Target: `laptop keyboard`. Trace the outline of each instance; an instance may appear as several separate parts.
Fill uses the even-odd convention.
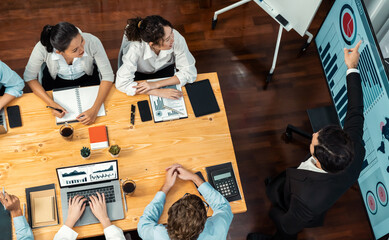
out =
[[[67,195],[67,200],[69,201],[70,198],[72,198],[77,195],[82,196],[88,199],[89,199],[89,196],[94,195],[96,196],[96,192],[99,192],[100,194],[104,193],[106,202],[107,203],[115,202],[115,198],[114,187],[112,186],[106,186],[108,187],[103,187],[91,189],[84,190],[72,192],[68,192]],[[89,202],[87,200],[86,202],[86,206],[89,206]]]

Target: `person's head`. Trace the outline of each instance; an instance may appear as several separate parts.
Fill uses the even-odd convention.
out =
[[[40,42],[45,46],[47,51],[50,52],[56,51],[55,52],[62,55],[67,59],[71,59],[81,57],[84,53],[84,46],[85,42],[78,30],[73,24],[66,22],[61,22],[53,26],[49,25],[44,26],[41,36]]]
[[[170,239],[175,240],[193,240],[197,239],[200,234],[203,230],[207,219],[207,213],[206,208],[201,198],[195,195],[190,194],[185,196],[173,204],[168,211],[168,216],[167,231]]]
[[[327,126],[312,135],[312,141],[310,145],[310,152],[316,159],[319,163],[317,164],[324,170],[331,173],[335,173],[339,172],[343,170],[349,165],[352,160],[354,156],[354,149],[353,144],[350,138],[346,132],[342,128],[338,126]]]
[[[129,41],[143,41],[149,44],[151,48],[154,48],[158,50],[167,50],[172,48],[174,41],[173,27],[171,23],[165,19],[157,15],[147,16],[147,17],[143,19],[139,17],[130,19],[127,20],[127,25],[125,29],[125,35]]]

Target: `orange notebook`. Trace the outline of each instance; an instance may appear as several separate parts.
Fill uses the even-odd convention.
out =
[[[99,149],[106,148],[109,146],[107,130],[107,128],[105,125],[103,126],[90,127],[88,130],[89,130],[89,136],[91,148],[93,150]]]

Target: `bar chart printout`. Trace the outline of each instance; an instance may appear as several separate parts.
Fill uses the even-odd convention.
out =
[[[360,73],[363,96],[365,122],[363,139],[366,152],[358,182],[375,238],[387,239],[389,231],[389,206],[387,197],[387,188],[389,184],[389,100],[388,95],[389,89],[388,78],[378,49],[361,0],[336,1],[326,18],[317,35],[315,41],[329,89],[341,126],[344,127],[347,110],[347,83],[346,79],[347,67],[344,62],[344,48],[352,48],[362,39],[362,43],[359,49],[360,56],[358,67]]]

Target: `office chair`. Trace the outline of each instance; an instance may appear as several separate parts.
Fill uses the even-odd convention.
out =
[[[313,133],[318,131],[324,127],[330,125],[340,125],[336,111],[334,105],[316,108],[308,109],[307,112],[311,125]],[[289,123],[283,136],[286,143],[290,142],[293,138],[293,133],[294,133],[303,137],[310,140],[312,139],[312,134],[302,130],[290,124]]]
[[[121,45],[119,52],[118,59],[118,69],[120,68],[123,63],[122,58],[128,51],[128,50],[130,46],[130,40],[129,42],[126,36],[127,35],[123,35],[123,37]]]

